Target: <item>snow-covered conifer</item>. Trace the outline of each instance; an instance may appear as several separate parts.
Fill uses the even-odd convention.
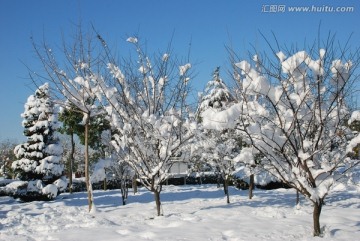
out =
[[[49,84],[45,83],[36,90],[34,95],[30,95],[25,105],[25,111],[21,115],[24,119],[22,123],[24,129],[24,134],[27,138],[28,141],[15,147],[14,152],[18,160],[12,163],[12,167],[18,178],[25,181],[40,181],[44,187],[49,184],[51,184],[63,175],[63,166],[60,161],[63,150],[55,134],[58,127],[57,112],[53,102],[50,97]],[[45,188],[44,192],[51,189]],[[51,199],[54,196],[51,191]]]
[[[224,191],[227,198],[227,203],[230,203],[228,188],[229,183],[237,163],[234,162],[238,159],[234,159],[240,151],[241,147],[241,138],[234,128],[227,128],[219,130],[204,127],[204,130],[202,143],[204,144],[201,148],[201,154],[200,159],[204,160],[213,167],[216,172],[220,175],[224,182]],[[198,119],[201,123],[204,115],[206,117],[208,112],[217,113],[227,109],[229,107],[234,104],[235,100],[230,91],[220,77],[220,69],[218,66],[213,73],[213,78],[208,83],[206,87],[205,92],[201,97],[198,109]]]
[[[212,76],[214,77],[207,83],[207,85],[205,91],[206,92],[202,94],[201,99],[198,110],[199,114],[206,110],[210,108],[209,107],[215,110],[223,110],[227,108],[230,104],[231,103],[235,101],[235,100],[230,91],[223,81],[220,77],[220,67],[217,67],[214,71]]]

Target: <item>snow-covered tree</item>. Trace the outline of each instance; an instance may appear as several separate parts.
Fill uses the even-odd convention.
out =
[[[214,71],[212,75],[212,79],[207,83],[205,91],[201,96],[200,105],[199,103],[198,112],[200,114],[211,107],[214,111],[219,110],[223,110],[230,106],[235,100],[230,91],[226,85],[223,81],[220,76],[220,67],[217,67]]]
[[[70,104],[70,106],[65,106],[60,113],[59,119],[62,123],[62,127],[60,129],[61,133],[69,135],[70,139],[70,150],[68,153],[68,166],[70,193],[72,192],[71,184],[72,185],[73,164],[75,152],[75,143],[74,138],[76,135],[79,139],[81,145],[85,145],[85,126],[81,123],[83,118],[83,113],[79,112],[77,107]],[[101,140],[101,136],[102,132],[110,128],[110,126],[106,118],[105,119],[105,113],[103,114],[90,117],[89,129],[88,138],[88,144],[90,148],[94,151],[93,158],[98,159],[104,159],[105,157],[104,149],[105,149],[104,143]],[[104,188],[106,183],[104,182]]]
[[[24,200],[32,191],[35,198],[40,198],[44,195],[51,199],[57,196],[58,192],[58,188],[53,183],[63,176],[63,166],[61,163],[62,148],[55,134],[58,127],[57,112],[53,102],[50,96],[49,84],[45,83],[36,90],[34,95],[29,96],[25,105],[25,111],[21,115],[24,119],[22,124],[25,129],[24,134],[27,138],[27,142],[19,145],[15,147],[14,152],[18,160],[13,162],[12,167],[18,178],[25,181],[29,181],[28,192],[24,194]],[[36,182],[36,188],[30,188],[31,182]]]
[[[76,111],[76,108],[73,106],[68,106],[70,107],[63,108],[61,112],[59,114],[59,119],[62,123],[62,127],[58,130],[63,134],[69,135],[70,139],[69,148],[71,149],[65,154],[68,154],[67,163],[67,170],[69,182],[69,192],[72,193],[73,184],[72,180],[74,163],[74,158],[76,147],[74,138],[77,132],[78,134],[81,130],[82,131],[79,124],[82,118],[82,114]]]
[[[52,49],[45,43],[38,45],[33,41],[33,47],[38,57],[42,64],[43,68],[42,72],[45,72],[45,77],[37,72],[29,72],[34,81],[41,81],[44,77],[52,84],[53,88],[54,97],[62,108],[71,108],[82,115],[82,119],[81,123],[84,127],[84,137],[85,153],[84,157],[85,169],[85,177],[88,196],[89,211],[91,211],[94,205],[93,200],[92,189],[90,181],[89,162],[89,139],[90,119],[103,112],[100,106],[98,79],[102,79],[101,71],[104,70],[103,61],[101,61],[101,53],[97,51],[96,44],[93,43],[94,37],[90,34],[84,34],[80,26],[72,44],[63,43],[63,49],[60,50],[60,54],[67,61],[58,62],[56,51]]]
[[[134,176],[134,171],[127,162],[123,160],[118,157],[119,158],[114,158],[114,164],[109,167],[109,171],[114,174],[115,179],[120,181],[120,189],[122,200],[122,205],[126,205],[127,200],[128,196],[128,188],[130,184],[130,179],[131,181]]]
[[[138,58],[134,61],[128,61],[121,66],[115,64],[113,60],[109,59],[108,69],[114,78],[114,82],[107,85],[103,84],[102,89],[108,103],[106,108],[111,118],[110,122],[115,132],[112,142],[118,153],[126,153],[124,160],[135,170],[141,183],[149,190],[154,193],[157,210],[157,215],[162,215],[160,196],[163,182],[168,178],[170,169],[174,162],[181,161],[184,154],[182,148],[191,140],[196,124],[189,121],[188,110],[185,101],[187,96],[189,76],[190,63],[180,66],[177,71],[175,62],[171,62],[171,57],[169,53],[154,57],[153,62],[143,51],[136,37],[131,37],[126,40],[135,46]]]
[[[247,135],[252,145],[263,157],[261,161],[265,168],[278,179],[297,190],[312,202],[314,207],[313,214],[314,236],[321,235],[320,216],[325,198],[330,194],[331,189],[337,181],[341,177],[359,162],[348,155],[359,142],[360,137],[355,135],[349,128],[347,121],[350,115],[346,102],[346,98],[351,92],[352,85],[356,79],[354,72],[359,63],[359,52],[349,56],[340,46],[338,55],[332,42],[328,41],[325,49],[289,52],[285,54],[281,51],[277,52],[275,58],[263,56],[263,60],[252,63],[247,61],[233,62],[237,69],[235,77],[240,82],[242,97],[242,102],[231,107],[226,113],[220,113],[231,121],[235,112],[244,123],[242,131]],[[358,119],[356,114],[349,120]],[[353,59],[345,59],[346,56]]]
[[[105,186],[107,173],[112,174],[116,181],[116,182],[120,182],[120,189],[122,200],[122,204],[126,205],[128,194],[128,189],[130,180],[135,176],[134,171],[125,160],[123,159],[127,157],[127,154],[123,152],[117,152],[111,143],[112,134],[110,129],[102,131],[100,140],[102,148],[104,152],[104,156],[96,162],[94,166],[94,170],[92,174],[92,181],[95,182],[104,181],[104,188]]]
[[[201,121],[203,127],[206,133],[202,138],[208,140],[202,142],[208,151],[202,153],[216,156],[216,158],[210,158],[215,166],[219,169],[225,182],[224,184],[226,187],[230,177],[234,175],[249,182],[249,198],[251,199],[253,195],[253,190],[255,186],[255,181],[260,184],[264,185],[272,179],[261,166],[259,162],[259,153],[252,146],[246,134],[240,131],[247,123],[244,118],[240,121],[238,117],[242,111],[238,104],[242,102],[241,92],[241,88],[229,90],[219,76],[219,69],[217,68],[213,75],[213,79],[209,82],[205,91],[205,95],[201,96],[201,102],[198,109],[199,116],[198,121]],[[227,187],[224,192],[227,193]],[[220,155],[224,158],[219,158]],[[219,155],[220,152],[224,153]]]
[[[6,139],[7,140],[2,140],[0,143],[0,166],[1,164],[0,171],[0,175],[1,175],[6,178],[11,178],[13,175],[13,171],[11,167],[13,161],[17,160],[16,159],[14,152],[14,148],[16,147],[18,143],[17,144],[14,140]]]
[[[205,127],[202,137],[206,139],[201,142],[205,144],[201,147],[202,153],[201,158],[206,160],[216,171],[221,177],[224,182],[224,191],[227,198],[227,203],[230,203],[228,188],[233,172],[234,173],[237,159],[234,159],[240,151],[241,147],[241,139],[235,129],[235,128],[224,129],[218,130]],[[198,110],[199,121],[201,122],[203,115],[207,115],[209,112],[216,113],[225,110],[235,102],[235,99],[230,92],[230,91],[220,77],[220,69],[218,66],[213,73],[213,78],[208,82],[204,93],[201,98]]]

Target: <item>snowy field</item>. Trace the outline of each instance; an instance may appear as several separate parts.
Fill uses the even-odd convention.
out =
[[[146,240],[228,240],[326,240],[359,240],[360,234],[360,194],[359,190],[342,191],[340,187],[328,198],[321,217],[321,224],[324,230],[324,238],[312,238],[312,206],[302,198],[300,208],[294,205],[296,196],[294,190],[281,189],[268,191],[260,190],[255,190],[255,196],[251,201],[247,197],[247,191],[241,191],[230,188],[231,204],[226,204],[222,189],[218,189],[214,184],[203,186],[165,186],[161,195],[164,215],[160,217],[155,217],[155,205],[152,194],[141,188],[139,193],[135,195],[129,193],[128,205],[124,206],[120,205],[121,201],[120,192],[116,190],[104,191],[95,191],[96,213],[90,215],[87,211],[87,204],[86,193],[62,194],[55,201],[43,202],[22,203],[9,197],[0,197],[0,241],[40,241],[49,240],[78,241],[82,240],[91,241]]]

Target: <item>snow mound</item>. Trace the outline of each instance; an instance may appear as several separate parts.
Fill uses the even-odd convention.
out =
[[[42,189],[42,193],[46,195],[51,199],[55,198],[57,196],[58,192],[58,187],[56,185],[52,184],[49,184],[43,188]]]

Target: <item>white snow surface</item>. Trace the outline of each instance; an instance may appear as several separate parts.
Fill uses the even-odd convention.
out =
[[[130,194],[127,205],[121,206],[120,190],[98,191],[93,192],[97,213],[87,213],[87,193],[61,194],[55,201],[22,203],[9,197],[0,197],[0,241],[22,241],[29,240],[33,241],[48,240],[69,241],[78,240],[94,241],[105,240],[109,241],[126,240],[230,240],[234,241],[249,240],[257,241],[266,240],[357,240],[360,234],[360,197],[359,188],[347,190],[341,185],[328,198],[322,212],[320,220],[324,235],[323,239],[312,237],[312,208],[310,203],[302,198],[300,205],[295,207],[296,192],[291,189],[282,189],[265,191],[256,189],[252,200],[247,199],[247,191],[240,191],[230,187],[231,204],[226,205],[223,190],[215,185],[206,185],[202,186],[164,186],[161,196],[165,216],[155,217],[155,206],[152,194],[141,187],[137,195]]]

